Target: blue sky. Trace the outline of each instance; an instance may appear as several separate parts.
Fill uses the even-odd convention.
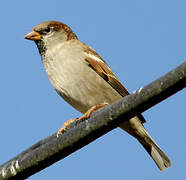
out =
[[[78,0],[59,1],[55,0],[51,1],[1,1],[0,16],[1,24],[0,29],[1,41],[0,80],[1,84],[0,93],[0,131],[1,153],[0,164],[8,160],[43,138],[56,132],[63,123],[70,118],[82,115],[60,98],[51,85],[44,70],[38,51],[34,43],[23,39],[24,35],[35,25],[46,20],[58,20],[69,25],[76,34],[80,40],[92,46],[109,65],[118,77],[131,92],[147,84],[168,72],[186,60],[186,10],[186,1],[182,0],[175,1],[169,0],[139,0],[92,1]],[[172,161],[172,167],[161,173],[138,142],[120,129],[116,129],[76,152],[46,169],[30,177],[31,180],[72,179],[84,180],[105,179],[109,180],[118,179],[140,179],[163,180],[183,179],[185,175],[186,160],[185,128],[186,124],[185,117],[186,96],[185,89],[147,111],[143,113],[147,121],[145,127],[163,150],[167,153]]]

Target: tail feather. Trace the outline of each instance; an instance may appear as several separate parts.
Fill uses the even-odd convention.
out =
[[[147,139],[144,141],[138,140],[142,145],[148,153],[152,158],[160,170],[163,171],[164,171],[166,167],[167,168],[171,166],[171,162],[167,155],[162,151],[150,136],[144,139]]]
[[[148,153],[152,158],[160,170],[163,171],[167,168],[171,166],[171,162],[167,155],[165,154],[155,142],[152,138],[147,132],[141,122],[139,118],[140,117],[133,117],[135,118],[131,118],[129,121],[125,121],[120,124],[120,128],[121,128],[137,139],[142,145]]]

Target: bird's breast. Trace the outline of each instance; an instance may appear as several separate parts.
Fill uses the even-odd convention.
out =
[[[72,51],[67,49],[64,49],[59,51],[47,54],[43,59],[43,63],[49,78],[52,84],[58,93],[62,97],[70,104],[76,109],[81,112],[84,113],[90,108],[95,105],[101,104],[106,102],[107,103],[111,103],[121,98],[121,97],[107,82],[92,69],[88,65],[88,64],[85,60],[83,55],[81,55],[81,52]]]

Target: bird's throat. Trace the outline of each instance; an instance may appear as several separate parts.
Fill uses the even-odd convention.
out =
[[[40,40],[39,41],[35,41],[36,44],[38,48],[40,55],[42,56],[46,53],[47,47],[45,43],[43,42],[45,41]]]

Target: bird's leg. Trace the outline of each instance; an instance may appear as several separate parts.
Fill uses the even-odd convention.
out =
[[[107,105],[108,105],[108,103],[104,103],[102,104],[93,106],[85,113],[79,118],[77,120],[79,121],[89,118],[93,112]]]
[[[81,121],[90,117],[93,112],[107,105],[108,105],[108,103],[104,103],[102,104],[93,106],[84,114],[79,118],[73,118],[65,122],[62,127],[58,130],[57,135],[57,137],[63,133],[68,127],[69,125],[75,121]]]

